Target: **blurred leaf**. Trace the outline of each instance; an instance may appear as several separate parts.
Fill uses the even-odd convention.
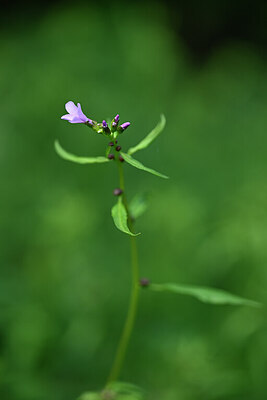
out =
[[[144,396],[143,390],[139,387],[130,383],[122,382],[112,382],[107,386],[107,390],[109,390],[113,392],[118,396],[114,397],[117,399],[115,400],[141,400],[145,397]]]
[[[127,163],[133,166],[138,169],[140,169],[155,175],[166,179],[169,179],[169,177],[158,172],[150,168],[146,167],[140,162],[131,157],[129,154],[124,154],[126,153],[121,152],[121,154]]]
[[[77,400],[141,400],[144,398],[142,389],[135,385],[129,383],[121,382],[112,382],[107,385],[105,389],[99,393],[95,392],[87,392],[81,395]]]
[[[109,158],[108,160],[107,158],[102,156],[94,157],[83,157],[77,156],[67,152],[67,151],[63,149],[58,141],[55,141],[55,149],[58,155],[62,158],[69,161],[76,163],[83,164],[87,164],[100,163],[109,162]]]
[[[148,206],[145,196],[142,194],[137,194],[132,200],[129,205],[129,211],[131,216],[135,219],[142,215],[146,210]]]
[[[129,155],[133,154],[138,151],[144,149],[150,145],[162,131],[164,129],[166,122],[165,116],[162,114],[160,117],[160,121],[152,131],[138,144],[136,146],[129,149],[128,152]]]
[[[261,305],[260,303],[234,295],[220,289],[210,288],[208,287],[194,286],[183,284],[165,283],[167,284],[152,284],[147,288],[149,288],[155,291],[168,291],[180,294],[192,296],[205,303],[217,304],[222,305],[226,304],[233,305],[243,305],[256,307],[260,307]]]
[[[87,392],[83,394],[76,400],[102,400],[102,398],[100,394],[96,392]]]
[[[121,197],[119,197],[116,205],[114,205],[111,211],[112,216],[116,227],[121,231],[132,236],[136,236],[140,234],[140,233],[135,234],[130,231],[127,224],[127,219],[128,219],[126,210]]]

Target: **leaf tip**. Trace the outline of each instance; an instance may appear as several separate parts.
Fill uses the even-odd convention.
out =
[[[165,127],[166,123],[166,118],[164,114],[162,113],[161,112],[160,117],[161,121],[164,125]]]

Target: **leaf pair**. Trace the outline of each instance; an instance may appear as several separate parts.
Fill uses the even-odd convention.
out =
[[[122,152],[121,154],[126,162],[132,166],[136,168],[152,174],[163,178],[168,179],[168,177],[158,172],[153,169],[146,167],[140,162],[135,159],[130,155],[149,146],[162,131],[165,127],[166,121],[165,117],[162,114],[160,121],[156,127],[137,145],[133,147],[128,150],[127,154]],[[106,157],[101,156],[97,157],[85,157],[77,156],[68,152],[62,147],[58,141],[55,141],[55,149],[58,155],[65,160],[80,164],[86,164],[103,163],[111,161]]]
[[[220,289],[182,284],[168,283],[163,284],[152,284],[147,287],[154,291],[167,291],[178,294],[187,295],[194,297],[200,301],[206,303],[217,305],[240,305],[256,307],[261,307],[261,304],[257,302],[237,296]]]
[[[130,148],[127,153],[120,152],[121,155],[128,164],[136,168],[152,174],[165,179],[169,178],[167,176],[145,166],[140,162],[132,157],[131,155],[140,150],[144,149],[150,145],[162,131],[165,127],[166,121],[165,117],[162,114],[160,121],[154,129],[138,144],[134,147]],[[132,236],[139,235],[132,232],[131,231],[128,226],[128,222],[129,216],[127,215],[128,211],[123,203],[121,197],[119,197],[116,205],[112,209],[111,213],[115,224],[117,228],[123,232]],[[58,141],[55,141],[55,149],[58,155],[65,160],[80,164],[105,163],[111,161],[106,157],[101,156],[97,157],[83,157],[77,156],[66,151],[62,147]],[[142,208],[139,204],[139,211],[132,210],[130,206],[131,217],[135,218],[143,212]]]

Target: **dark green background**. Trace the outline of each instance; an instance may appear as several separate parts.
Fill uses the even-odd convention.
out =
[[[143,235],[138,238],[142,274],[155,282],[176,282],[215,286],[263,303],[267,303],[267,204],[266,121],[267,86],[266,63],[254,43],[233,39],[211,50],[203,63],[195,63],[186,42],[177,36],[164,4],[146,3],[111,4],[106,13],[104,5],[69,4],[51,7],[41,18],[16,21],[2,28],[0,43],[0,172],[1,182],[0,213],[1,230],[0,329],[0,400],[73,400],[84,391],[100,389],[106,380],[126,313],[130,284],[129,239],[113,227],[110,210],[115,201],[111,192],[118,184],[116,165],[80,166],[62,161],[54,152],[53,143],[57,137],[66,149],[80,155],[103,155],[106,141],[87,128],[60,120],[66,101],[80,102],[87,116],[100,121],[120,113],[122,121],[131,121],[131,126],[121,138],[123,150],[134,145],[153,128],[162,112],[166,115],[167,125],[164,132],[150,148],[135,156],[138,160],[172,177],[166,181],[125,165],[128,197],[142,191],[148,194],[150,208],[136,225]],[[150,400],[266,400],[267,348],[266,309],[205,305],[186,297],[143,291],[137,323],[121,379],[143,386]]]

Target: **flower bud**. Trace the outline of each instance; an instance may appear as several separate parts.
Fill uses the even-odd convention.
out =
[[[111,147],[115,145],[114,144],[113,142],[109,142],[109,144],[107,144]]]
[[[123,192],[123,190],[119,188],[116,188],[116,190],[115,188],[113,192],[114,196],[120,196]]]
[[[111,130],[112,132],[116,132],[119,120],[119,114],[117,114],[114,118],[111,123]]]
[[[122,124],[121,124],[118,128],[117,130],[121,133],[125,131],[130,125],[130,122],[126,122]]]
[[[150,280],[147,278],[141,278],[139,281],[140,286],[143,287],[148,287],[150,284]]]
[[[108,156],[108,160],[109,159],[111,160],[115,158],[114,154],[109,154]]]
[[[121,149],[121,146],[117,145],[119,146],[116,146],[116,151],[118,151],[118,153]]]
[[[121,162],[124,162],[124,159],[120,154],[119,159]]]
[[[102,126],[105,133],[110,134],[110,130],[106,121],[104,119],[102,122]]]

